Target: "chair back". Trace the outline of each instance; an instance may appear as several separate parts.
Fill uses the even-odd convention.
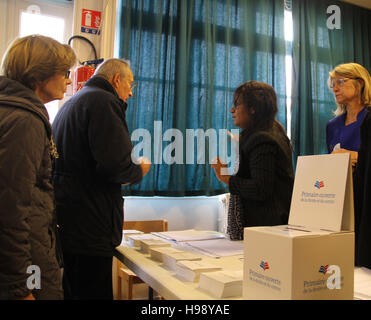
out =
[[[145,233],[156,232],[163,232],[168,231],[168,221],[166,220],[144,220],[140,221],[124,221],[123,229],[126,230],[136,230],[141,231]]]

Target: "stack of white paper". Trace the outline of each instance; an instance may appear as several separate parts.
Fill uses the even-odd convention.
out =
[[[358,267],[360,268],[355,268],[354,275],[354,296],[356,299],[365,300],[371,300],[371,270],[367,268],[363,267]]]
[[[141,246],[140,245],[140,241],[143,240],[148,240],[156,238],[153,235],[149,234],[141,234],[139,235],[132,235],[128,236],[128,241],[130,246],[137,247]]]
[[[208,263],[205,262],[201,260],[199,261],[190,261],[184,260],[186,261],[181,261],[177,262],[176,267],[176,275],[186,281],[195,282],[199,281],[200,275],[201,273],[208,272],[217,271],[222,269],[221,267]]]
[[[142,231],[134,230],[123,230],[123,239],[124,237],[125,241],[128,241],[128,237],[132,235],[139,234],[143,234],[143,232]]]
[[[151,247],[170,247],[171,245],[169,242],[161,240],[153,239],[149,239],[151,240],[141,240],[140,243],[140,247],[142,252],[145,253],[149,253],[150,246]]]
[[[200,231],[191,229],[189,230],[176,231],[164,232],[153,232],[154,235],[161,237],[165,239],[179,242],[186,241],[194,241],[212,239],[216,239],[225,238],[225,234],[219,232],[213,231]]]
[[[151,247],[150,249],[150,253],[151,259],[161,262],[163,262],[163,257],[166,252],[166,254],[175,253],[179,253],[183,252],[183,251],[176,249],[172,247]]]
[[[190,247],[194,250],[196,250],[204,254],[215,257],[219,257],[243,254],[243,241],[232,241],[228,239],[212,239],[214,240],[192,241],[188,242],[184,242],[184,244]]]
[[[172,253],[166,253],[166,251],[163,255],[163,261],[164,265],[174,271],[176,270],[176,266],[177,262],[186,260],[190,261],[194,261],[201,260],[201,257],[195,254],[194,253],[181,251],[182,252]]]
[[[231,271],[220,271],[205,273],[201,273],[199,283],[199,288],[207,292],[216,298],[224,298],[242,296],[243,272],[242,270],[233,272]]]

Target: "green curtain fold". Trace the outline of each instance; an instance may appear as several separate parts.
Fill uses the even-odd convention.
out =
[[[370,71],[371,67],[371,11],[363,8],[338,1],[328,0],[292,0],[292,12],[294,24],[293,56],[294,60],[293,89],[294,87],[291,124],[292,128],[292,139],[295,160],[298,155],[327,154],[325,128],[328,120],[334,117],[333,112],[336,108],[335,100],[331,91],[327,85],[328,74],[335,66],[342,63],[355,62],[360,64]],[[329,29],[326,22],[333,15],[327,13],[327,9],[331,4],[340,7],[341,19],[340,29]]]
[[[284,35],[284,2],[271,0],[250,1],[239,0],[121,0],[120,17],[119,56],[130,60],[136,84],[134,97],[128,100],[127,119],[130,133],[139,128],[149,131],[151,142],[150,154],[152,163],[151,170],[140,184],[122,189],[125,195],[158,196],[176,196],[213,195],[228,192],[228,188],[217,180],[209,164],[209,155],[219,148],[220,141],[214,141],[209,145],[207,138],[203,155],[198,152],[196,139],[193,146],[185,144],[187,130],[209,130],[235,129],[230,114],[235,87],[248,80],[256,80],[269,83],[275,87],[279,98],[279,109],[278,120],[286,127],[286,98],[285,65],[286,45]],[[183,148],[181,153],[177,148],[171,155],[183,159],[183,164],[168,164],[164,162],[164,153],[171,144],[183,139]],[[174,137],[168,142],[161,138],[168,129],[173,129]],[[187,163],[187,157],[194,152],[194,163]],[[229,155],[235,151],[229,142]],[[132,142],[136,146],[144,140],[140,139]],[[205,157],[204,165],[200,160]]]

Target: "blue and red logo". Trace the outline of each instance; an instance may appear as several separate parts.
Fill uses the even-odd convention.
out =
[[[325,186],[323,181],[316,181],[314,185],[316,188],[320,189],[324,187]]]
[[[260,266],[264,271],[268,269],[269,269],[269,267],[268,262],[261,261]]]
[[[327,273],[329,266],[330,265],[325,265],[327,266],[321,266],[318,272],[321,273],[323,273],[325,275]]]

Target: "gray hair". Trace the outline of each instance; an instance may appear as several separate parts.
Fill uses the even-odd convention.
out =
[[[101,64],[99,65],[94,74],[95,75],[102,77],[108,81],[111,81],[114,76],[118,73],[121,77],[121,79],[125,78],[128,74],[128,71],[130,71],[130,61],[123,59],[111,58],[106,60]]]

